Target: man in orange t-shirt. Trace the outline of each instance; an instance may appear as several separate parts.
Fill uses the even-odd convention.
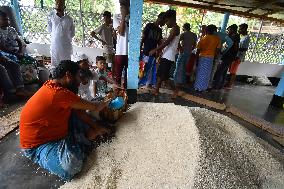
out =
[[[208,25],[206,28],[206,34],[205,36],[201,38],[197,45],[197,63],[196,80],[194,85],[194,89],[199,92],[205,91],[208,89],[214,58],[219,54],[221,46],[221,42],[220,38],[216,35],[213,33],[217,31],[217,27],[214,25]]]
[[[54,79],[48,81],[31,97],[22,110],[20,120],[20,146],[24,154],[34,162],[51,172],[66,180],[70,180],[73,176],[81,170],[83,160],[87,151],[90,146],[90,141],[95,139],[100,135],[106,134],[107,130],[101,127],[88,116],[83,110],[99,111],[106,107],[110,99],[101,103],[95,104],[84,100],[77,96],[78,88],[80,84],[79,69],[79,65],[71,61],[63,61],[55,68],[54,75]]]

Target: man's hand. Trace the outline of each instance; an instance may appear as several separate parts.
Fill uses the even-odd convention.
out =
[[[156,49],[154,49],[149,52],[149,56],[154,56],[156,53]]]

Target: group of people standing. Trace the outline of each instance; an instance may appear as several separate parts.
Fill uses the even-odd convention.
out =
[[[120,14],[116,14],[112,16],[111,12],[107,11],[103,12],[103,24],[89,34],[102,43],[102,46],[105,51],[104,56],[106,58],[106,62],[112,66],[110,70],[116,82],[120,85],[122,82],[122,73],[124,73],[124,77],[125,79],[123,84],[126,88],[126,80],[128,60],[128,44],[129,22],[129,16],[130,12],[129,10],[130,4],[129,0],[120,0]],[[75,29],[73,20],[70,16],[65,13],[65,0],[57,0],[55,10],[50,14],[48,22],[48,30],[51,34],[51,62],[53,69],[63,60],[71,60],[71,55],[73,54],[72,47],[72,39],[75,35]]]
[[[248,24],[241,24],[238,32],[238,26],[234,24],[227,28],[227,33],[218,32],[215,25],[204,26],[199,40],[196,34],[190,31],[190,24],[186,22],[183,26],[183,34],[176,22],[176,10],[170,10],[159,14],[155,22],[147,24],[143,31],[141,47],[141,52],[140,75],[139,86],[155,87],[154,95],[158,95],[162,81],[169,83],[171,69],[174,67],[175,71],[172,77],[174,81],[174,91],[173,98],[176,98],[181,87],[187,83],[187,67],[192,68],[191,75],[195,75],[194,88],[197,91],[202,92],[212,88],[218,90],[224,87],[230,89],[232,86],[236,77],[236,73],[240,62],[244,61],[245,55],[249,45]],[[168,37],[163,38],[162,33],[162,27],[166,24],[170,31]],[[226,84],[226,76],[229,69],[231,74],[229,80]],[[158,68],[155,67],[157,62]]]

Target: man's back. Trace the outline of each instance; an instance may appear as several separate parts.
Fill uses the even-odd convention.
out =
[[[181,34],[180,40],[183,40],[183,52],[185,52],[190,53],[193,49],[193,47],[196,43],[197,39],[197,35],[194,33],[190,31],[186,31],[188,32],[183,32],[185,33]]]
[[[71,112],[71,105],[79,101],[80,99],[79,97],[70,91],[51,81],[47,81],[38,91],[26,104],[23,109],[21,113],[20,122],[20,143],[22,148],[32,148],[48,142],[54,140],[58,140],[66,136],[68,132],[68,123]]]
[[[200,56],[209,57],[214,57],[216,52],[216,51],[217,48],[221,48],[221,41],[219,37],[215,35],[206,35],[200,40],[197,46],[198,49],[200,49]]]
[[[158,26],[153,23],[148,23],[145,27],[143,35],[144,36],[143,41],[144,47],[143,51],[144,55],[148,55],[151,50],[155,49],[158,45],[158,44],[162,39],[162,29]]]

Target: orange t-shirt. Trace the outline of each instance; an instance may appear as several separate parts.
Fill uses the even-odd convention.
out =
[[[32,148],[48,142],[61,139],[68,135],[68,124],[71,113],[71,105],[81,100],[80,98],[72,92],[49,80],[30,98],[24,107],[21,113],[20,120],[20,144],[21,148]]]
[[[200,49],[200,56],[207,57],[214,57],[216,52],[216,49],[220,49],[221,47],[221,41],[219,37],[215,35],[207,35],[203,37],[202,37],[200,41],[199,41],[197,45],[197,49]]]

